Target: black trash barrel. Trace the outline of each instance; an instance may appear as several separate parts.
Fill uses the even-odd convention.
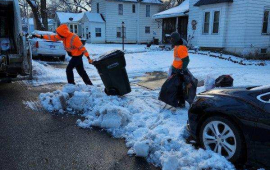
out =
[[[125,66],[126,66],[126,60],[125,62],[124,52],[123,52],[119,50],[115,50],[101,56],[93,63],[95,67],[96,67],[103,82],[105,86],[105,90],[106,94],[111,95],[119,95],[121,96],[131,92],[130,82],[129,81]]]

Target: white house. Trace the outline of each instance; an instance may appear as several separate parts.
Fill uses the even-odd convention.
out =
[[[105,22],[103,18],[102,18],[100,14],[96,13],[85,12],[83,18],[80,20],[82,25],[82,37],[87,40],[88,43],[105,43]]]
[[[256,56],[270,54],[270,0],[196,0],[190,0],[189,17],[188,35],[190,38],[190,44],[203,48],[222,49],[225,51],[243,56]]]
[[[106,42],[111,43],[122,43],[122,22],[124,22],[125,28],[125,43],[147,43],[153,40],[153,38],[161,40],[161,33],[162,35],[161,27],[161,23],[152,18],[153,15],[159,12],[162,2],[159,0],[92,0],[92,9],[91,9],[93,13],[100,13],[104,17],[106,25],[105,38]]]
[[[162,22],[162,42],[165,43],[170,43],[170,42],[167,35],[169,35],[173,32],[177,32],[180,33],[181,37],[187,40],[188,21],[189,5],[189,0],[186,0],[178,6],[174,7],[156,14],[152,17],[155,19],[160,19]]]
[[[60,12],[56,12],[55,21],[55,28],[56,28],[62,24],[67,24],[69,27],[70,31],[78,35],[78,36],[82,36],[82,32],[81,19],[83,18],[84,14],[85,13],[72,13]]]

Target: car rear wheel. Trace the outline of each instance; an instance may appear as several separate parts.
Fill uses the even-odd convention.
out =
[[[243,161],[242,160],[244,154],[245,156],[244,141],[242,135],[242,134],[238,128],[228,119],[224,117],[219,116],[216,116],[206,119],[202,125],[199,135],[200,142],[201,146],[207,150],[211,150],[223,156],[230,161],[234,163]]]

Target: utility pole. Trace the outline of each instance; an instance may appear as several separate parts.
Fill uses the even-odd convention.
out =
[[[126,23],[122,22],[122,49],[124,52],[125,48],[124,50],[124,45],[125,41],[124,43],[125,35],[125,25],[124,24]]]

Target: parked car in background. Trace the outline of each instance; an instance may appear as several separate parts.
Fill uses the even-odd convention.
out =
[[[222,155],[232,162],[235,163],[244,163],[246,162],[259,165],[259,167],[270,168],[270,89],[270,85],[266,86],[245,88],[235,88],[215,89],[205,92],[199,94],[192,105],[189,111],[189,116],[187,128],[192,136],[196,139],[201,146],[207,150],[211,150]]]
[[[63,43],[62,41],[55,42],[37,38],[33,38],[32,40],[31,38],[31,45],[33,57],[35,59],[39,59],[43,60],[51,58],[54,58],[64,61],[65,59],[66,52],[64,48]],[[45,31],[39,31],[35,30],[32,34],[46,35],[53,35],[56,33]]]

